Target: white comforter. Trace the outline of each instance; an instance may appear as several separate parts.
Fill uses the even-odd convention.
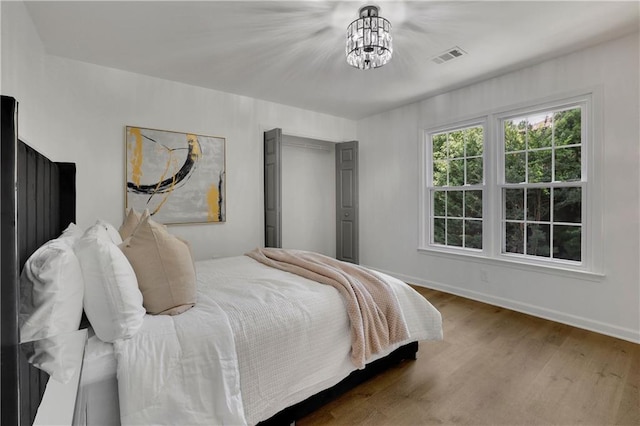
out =
[[[245,256],[197,262],[198,300],[194,308],[178,316],[147,316],[140,332],[132,338],[115,344],[118,372],[121,418],[122,424],[202,424],[235,425],[253,424],[266,419],[283,409],[337,383],[355,369],[349,358],[351,341],[347,316],[343,301],[336,289],[261,264]],[[443,338],[440,313],[413,289],[398,280],[388,277],[392,281],[410,332],[410,338],[374,358],[384,356],[400,345],[410,341]]]

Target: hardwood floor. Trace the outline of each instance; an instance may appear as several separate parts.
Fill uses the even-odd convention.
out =
[[[417,361],[407,361],[363,384],[297,422],[297,426],[330,425],[422,425],[455,424],[514,425],[640,425],[640,345],[440,292],[416,287],[443,315],[444,340],[440,342],[421,342]]]

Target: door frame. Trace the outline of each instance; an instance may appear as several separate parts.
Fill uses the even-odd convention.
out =
[[[358,174],[358,141],[338,142],[326,141],[335,145],[336,167],[336,258],[354,263],[359,263],[359,218],[358,187],[359,183]],[[282,187],[281,175],[282,169],[282,129],[278,127],[263,131],[263,173],[264,179],[263,183],[264,195],[264,241],[265,247],[282,247],[282,199],[281,195]],[[340,196],[342,181],[339,170],[341,147],[352,147],[355,146],[354,156],[355,168],[353,175],[350,197],[354,208],[349,213],[349,219],[353,232],[349,233],[353,240],[347,245],[351,247],[348,253],[344,253],[345,244],[339,244],[343,240],[341,230],[342,220],[345,212],[339,213],[339,203],[344,197]],[[267,144],[268,136],[270,142],[273,146]],[[324,140],[313,136],[312,139]],[[297,136],[293,134],[289,136]]]

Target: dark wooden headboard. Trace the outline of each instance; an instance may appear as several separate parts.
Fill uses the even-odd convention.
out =
[[[0,187],[0,269],[1,367],[0,372],[2,425],[32,425],[49,376],[31,366],[20,352],[18,318],[20,290],[20,273],[27,258],[43,243],[58,236],[70,222],[75,222],[76,195],[75,190],[75,164],[53,162],[17,138],[17,103],[14,98],[1,96]]]

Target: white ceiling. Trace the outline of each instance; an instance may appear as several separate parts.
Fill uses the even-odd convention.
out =
[[[431,1],[373,1],[381,7],[380,15],[391,21],[394,51],[392,61],[381,68],[363,71],[350,67],[345,60],[345,29],[366,1],[317,1],[199,1],[79,2],[27,1],[27,8],[48,53],[87,62],[354,119],[358,119],[584,47],[637,31],[639,24],[639,2],[515,1],[489,2]],[[438,66],[429,59],[456,45],[469,54]]]

